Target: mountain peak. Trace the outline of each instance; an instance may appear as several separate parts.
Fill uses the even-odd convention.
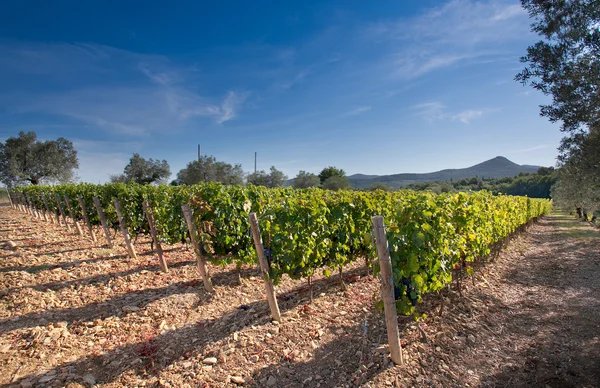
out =
[[[523,173],[535,173],[541,166],[520,165],[511,161],[507,158],[503,156],[498,156],[488,160],[467,168],[457,169],[449,169],[423,174],[407,173],[379,176],[371,176],[360,174],[356,174],[348,177],[352,186],[356,188],[365,188],[376,183],[383,183],[393,188],[402,187],[414,183],[432,181],[453,181],[475,177],[484,178],[494,178],[513,177]]]

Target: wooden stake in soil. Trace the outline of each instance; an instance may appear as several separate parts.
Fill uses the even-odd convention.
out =
[[[64,210],[61,203],[60,197],[58,193],[56,193],[55,196],[56,202],[57,200],[58,207],[60,214],[62,217],[62,219],[66,226],[68,231],[70,232],[72,230],[68,222],[67,221]]]
[[[190,208],[186,203],[182,207],[183,213],[190,233],[190,237],[193,245],[197,260],[197,264],[201,275],[203,280],[205,290],[209,292],[214,292],[208,273],[205,260],[204,259],[200,248],[200,244],[198,240],[197,228],[193,221],[192,212]]]
[[[46,222],[50,221],[49,220],[47,213],[47,209],[44,203],[44,207],[40,206],[40,213],[43,217]]]
[[[84,234],[82,229],[78,221],[74,218],[74,214],[71,206],[70,201],[67,195],[64,195],[64,199],[69,215],[75,226],[79,234],[83,239],[84,235]]]
[[[7,187],[6,189],[7,195],[9,200],[10,206],[14,208],[13,202],[9,191]]]
[[[26,212],[26,210],[23,204],[24,202],[24,198],[22,193],[20,193],[17,197],[19,205],[19,210],[22,212]]]
[[[269,305],[273,319],[277,321],[281,322],[281,316],[277,301],[273,283],[269,275],[269,266],[264,254],[264,249],[263,245],[256,213],[250,213],[249,218],[255,246],[257,252],[262,274],[265,284],[265,288]]]
[[[27,199],[30,205],[31,210],[36,219],[42,219],[41,214],[34,203],[29,195],[27,195]]]
[[[24,194],[25,201],[26,205],[27,212],[32,215],[35,216],[35,214],[33,210],[33,208],[29,199],[29,196],[26,194]]]
[[[395,301],[394,295],[394,284],[392,268],[387,239],[385,230],[383,217],[375,215],[372,219],[380,267],[381,285],[382,299],[383,297],[385,315],[388,339],[392,361],[396,364],[403,364],[403,357],[399,339],[399,334]]]
[[[142,204],[149,226],[150,231],[157,253],[159,259],[159,263],[161,268],[164,273],[168,272],[168,269],[166,261],[163,256],[163,252],[162,247],[158,238],[154,220],[153,214],[151,209],[145,200]]]
[[[81,196],[79,194],[78,198],[78,202],[82,211],[84,222],[87,225],[89,233],[92,238],[93,242],[96,243],[97,239],[93,228],[89,220],[89,218],[87,212],[87,208]]]
[[[53,225],[54,223],[55,225],[55,220],[52,216],[52,213],[48,205],[47,199],[44,192],[42,192],[42,198],[46,212],[49,214],[49,218]]]
[[[123,235],[126,245],[128,251],[131,258],[138,259],[132,243],[128,232],[124,223],[121,211],[121,207],[119,201],[115,198],[114,203],[115,209],[117,213],[118,218],[121,231]]]
[[[107,223],[99,198],[95,196],[94,198],[93,196],[93,201],[103,228],[109,248],[112,248],[113,246],[112,240],[110,236],[110,232]]]

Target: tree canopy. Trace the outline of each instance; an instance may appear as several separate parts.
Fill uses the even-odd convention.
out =
[[[10,187],[27,182],[34,185],[42,183],[65,182],[71,181],[74,176],[74,170],[79,167],[77,153],[71,141],[61,137],[56,140],[39,141],[35,132],[26,133],[21,131],[17,137],[10,137],[4,143],[0,143],[0,179],[6,186]]]
[[[175,183],[191,185],[201,182],[207,182],[214,181],[229,185],[242,185],[244,181],[244,172],[240,164],[233,165],[223,162],[218,161],[212,156],[208,156],[204,155],[198,160],[193,161],[187,164],[186,168],[179,171]]]
[[[553,197],[559,205],[600,209],[600,183],[598,179],[600,147],[598,140],[600,129],[600,7],[597,0],[522,0],[522,4],[533,20],[532,30],[541,36],[542,40],[527,49],[527,55],[520,59],[527,67],[515,78],[525,84],[529,83],[536,89],[547,95],[552,97],[552,103],[541,107],[541,115],[547,117],[553,122],[561,122],[561,130],[567,134],[561,142],[559,160],[561,167],[558,174],[558,181],[552,192]]]
[[[318,175],[323,189],[333,190],[346,189],[350,188],[350,185],[348,179],[344,170],[331,166],[330,166],[323,169]]]
[[[346,177],[346,173],[343,169],[339,169],[335,167],[331,166],[325,168],[318,174],[321,184],[322,184],[328,179],[335,176],[338,177]]]
[[[544,39],[527,48],[527,54],[520,60],[527,65],[515,78],[525,84],[529,83],[536,89],[547,95],[552,97],[552,104],[541,106],[541,115],[547,117],[553,122],[562,122],[562,130],[571,133],[582,130],[586,131],[589,127],[598,125],[600,118],[600,99],[599,95],[600,79],[600,7],[597,0],[522,0],[522,4],[533,20],[532,29]]]
[[[111,176],[111,181],[116,182],[132,182],[141,184],[166,183],[170,176],[171,172],[168,162],[165,160],[146,159],[142,157],[137,153],[134,153],[130,160],[129,164],[124,169],[123,174]]]
[[[301,170],[298,174],[294,179],[292,185],[294,188],[299,189],[313,187],[320,187],[320,180],[318,176],[312,173],[309,173],[305,171]]]
[[[267,173],[263,170],[248,175],[247,180],[248,183],[258,186],[263,186],[273,188],[279,187],[283,187],[286,182],[288,177],[281,171],[277,170],[274,166],[271,166],[270,173]]]

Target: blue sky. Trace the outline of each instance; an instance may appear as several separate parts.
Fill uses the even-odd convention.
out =
[[[266,170],[273,164],[292,178],[300,169],[316,173],[329,164],[342,168],[348,173],[385,174],[466,167],[502,154],[519,164],[554,165],[561,134],[558,127],[539,116],[539,105],[548,102],[546,97],[512,80],[522,66],[518,59],[537,38],[529,29],[530,20],[517,1],[410,1],[194,2],[30,1],[0,2],[0,140],[33,129],[41,139],[69,138],[78,150],[81,168],[78,173],[82,181],[106,182],[111,174],[121,173],[134,151],[147,158],[167,159],[174,174],[197,156],[197,144],[201,143],[202,153],[230,163],[241,163],[247,172],[253,169],[255,150],[258,154],[258,168]]]

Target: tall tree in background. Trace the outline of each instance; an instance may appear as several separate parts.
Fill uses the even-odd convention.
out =
[[[278,170],[272,165],[268,174],[263,170],[248,175],[247,180],[248,183],[258,186],[263,186],[273,188],[279,187],[283,187],[287,181],[287,177],[282,171]]]
[[[299,189],[313,187],[319,187],[321,182],[318,176],[312,173],[309,173],[305,171],[301,170],[298,174],[294,179],[292,185],[294,188]]]
[[[229,185],[242,185],[244,181],[244,172],[240,164],[233,165],[223,162],[218,161],[212,156],[205,155],[198,160],[192,161],[183,169],[178,172],[176,181],[173,183],[190,185],[202,182],[220,182]]]
[[[344,170],[331,166],[330,166],[323,169],[318,175],[321,183],[321,187],[325,189],[334,190],[345,189],[350,188],[350,185],[348,179]]]
[[[18,137],[10,137],[4,143],[0,143],[0,180],[8,187],[25,183],[36,185],[41,183],[68,182],[74,179],[74,170],[79,167],[77,153],[71,141],[61,137],[56,140],[39,141],[35,132],[26,133],[21,131]]]
[[[559,194],[557,199],[577,198],[581,195],[587,198],[583,202],[594,203],[593,207],[598,209],[600,205],[595,199],[600,188],[597,177],[600,166],[589,153],[600,155],[600,148],[595,140],[600,130],[600,5],[598,0],[522,0],[522,4],[533,20],[532,30],[540,35],[543,39],[527,49],[527,55],[520,60],[527,66],[515,79],[525,84],[529,83],[536,89],[547,95],[552,97],[552,104],[541,106],[541,115],[547,117],[553,122],[561,122],[561,130],[567,134],[561,142],[559,160],[562,165],[557,190],[553,190],[553,194]]]
[[[130,182],[142,184],[162,183],[166,183],[171,174],[171,170],[167,161],[163,160],[146,159],[142,157],[137,153],[134,153],[128,165],[124,169],[123,174],[114,176],[111,176],[111,182]]]

